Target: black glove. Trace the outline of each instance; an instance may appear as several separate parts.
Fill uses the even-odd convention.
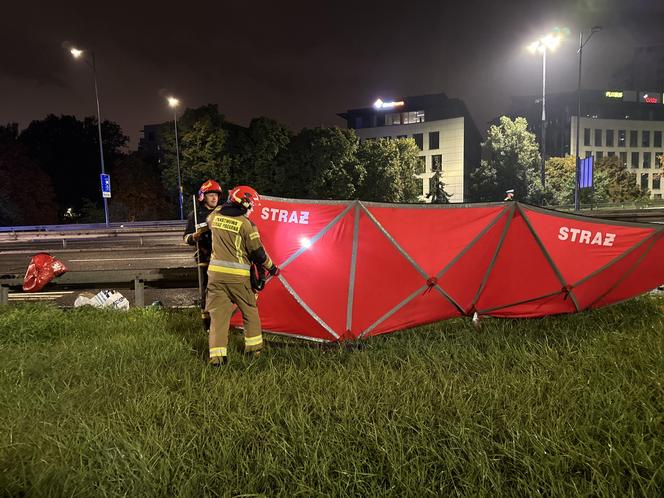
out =
[[[265,286],[266,281],[265,274],[265,270],[258,265],[252,263],[250,271],[250,281],[252,289],[256,292],[262,291]]]
[[[268,271],[270,275],[275,277],[279,275],[280,273],[280,269],[275,265],[273,265]]]

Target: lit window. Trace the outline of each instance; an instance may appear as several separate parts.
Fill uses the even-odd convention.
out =
[[[385,115],[385,125],[389,126],[402,124],[401,119],[401,114],[399,113],[390,113]]]

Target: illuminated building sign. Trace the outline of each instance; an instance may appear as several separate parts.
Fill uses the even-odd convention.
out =
[[[662,94],[654,92],[639,92],[639,102],[651,104],[655,104],[662,103]]]
[[[385,102],[383,101],[379,98],[374,102],[373,107],[376,109],[392,109],[396,107],[399,107],[404,105],[404,101],[399,101]]]
[[[623,92],[621,91],[607,91],[606,90],[605,95],[607,98],[617,98],[622,99],[623,97]]]

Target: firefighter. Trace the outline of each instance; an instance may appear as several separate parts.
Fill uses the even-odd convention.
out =
[[[250,269],[252,264],[262,267],[273,276],[279,275],[279,270],[266,253],[262,245],[257,227],[249,218],[255,205],[259,204],[260,199],[258,194],[253,188],[246,186],[238,186],[230,191],[228,202],[217,208],[208,216],[207,223],[212,236],[212,255],[208,269],[208,296],[206,310],[210,313],[211,323],[209,338],[209,363],[215,367],[227,363],[227,350],[230,319],[236,305],[242,313],[244,325],[245,352],[254,356],[259,355],[263,345],[260,320],[256,304],[256,298],[250,282]]]
[[[197,194],[198,206],[195,218],[193,210],[188,216],[187,223],[183,238],[188,245],[196,246],[197,250],[195,254],[199,268],[199,277],[202,281],[201,305],[203,325],[206,332],[210,330],[210,317],[205,308],[207,281],[207,271],[212,251],[212,241],[210,232],[205,229],[206,220],[209,215],[218,205],[222,191],[220,184],[214,180],[207,180],[201,186]],[[198,226],[195,225],[197,220]]]

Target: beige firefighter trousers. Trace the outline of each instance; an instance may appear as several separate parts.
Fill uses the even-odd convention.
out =
[[[244,324],[245,352],[261,350],[263,345],[260,320],[256,303],[256,297],[251,287],[249,278],[234,282],[228,282],[228,278],[222,273],[209,272],[206,306],[206,310],[210,315],[211,320],[209,338],[210,357],[227,355],[227,351],[230,320],[236,304],[242,314]]]

